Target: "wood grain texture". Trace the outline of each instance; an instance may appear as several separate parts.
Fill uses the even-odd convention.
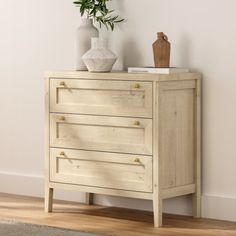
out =
[[[86,193],[85,199],[86,197],[85,201],[87,205],[93,205],[94,195],[93,193]]]
[[[133,191],[116,189],[117,188],[103,188],[91,186],[81,185],[71,185],[67,183],[62,183],[50,182],[49,185],[51,188],[62,189],[72,191],[88,192],[92,193],[105,195],[122,197],[133,198],[141,199],[152,200],[153,199],[153,195],[152,193],[142,192]]]
[[[94,205],[90,206],[84,204],[55,201],[53,213],[48,214],[43,211],[43,199],[3,194],[0,194],[0,219],[13,219],[22,222],[59,227],[83,231],[102,233],[119,236],[160,236],[200,236],[236,236],[236,223],[205,219],[194,219],[191,217],[171,215],[164,214],[162,228],[153,228],[153,216],[152,212],[139,211],[112,207],[98,206]]]
[[[152,83],[150,82],[129,81],[95,80],[80,80],[66,79],[62,80],[56,79],[50,79],[50,108],[51,112],[73,113],[99,115],[122,116],[152,118]]]
[[[193,171],[194,163],[194,113],[195,89],[189,86],[189,82],[195,85],[195,81],[187,81],[188,85],[183,82],[181,88],[179,84],[176,88],[175,83],[165,82],[161,83],[160,88],[160,98],[161,102],[160,105],[161,109],[160,116],[160,143],[161,141],[160,150],[160,155],[163,156],[163,170],[164,174],[163,179],[163,189],[174,188],[172,187],[182,186],[194,183],[194,169]]]
[[[158,227],[162,225],[162,207],[163,199],[189,194],[193,194],[193,210],[195,218],[200,216],[201,181],[200,177],[201,169],[201,150],[200,83],[201,74],[195,73],[189,73],[166,75],[160,75],[113,73],[63,72],[53,72],[46,75],[46,111],[45,122],[46,137],[45,168],[46,175],[45,192],[45,212],[52,212],[53,189],[58,188],[86,192],[86,200],[87,204],[92,204],[92,193],[153,200],[154,220],[154,225]]]
[[[147,192],[152,192],[152,157],[148,156],[141,156],[125,154],[120,154],[88,151],[64,149],[60,149],[50,148],[50,180],[59,183],[65,183],[77,185],[82,185],[109,188],[114,188],[124,190]]]
[[[79,115],[63,114],[50,114],[50,146],[52,147],[71,148],[88,150],[103,151],[125,153],[130,153],[144,155],[152,155],[152,119],[130,118],[96,116]]]
[[[172,188],[164,189],[162,191],[162,199],[166,199],[180,196],[185,195],[196,193],[195,192],[196,187],[195,184],[188,184],[190,185],[185,185]]]
[[[143,82],[152,81],[156,81],[154,82],[163,81],[177,81],[190,80],[197,79],[197,80],[201,79],[201,74],[199,73],[179,73],[167,75],[163,74],[145,74],[133,73],[129,73],[122,71],[115,72],[111,73],[90,73],[82,71],[54,71],[50,72],[45,72],[45,78],[53,78],[62,79],[66,81],[68,79],[79,79],[96,80],[121,81],[145,81]]]
[[[157,34],[158,38],[153,44],[153,50],[155,67],[158,68],[169,68],[170,66],[170,57],[171,45],[169,41],[168,42],[168,37],[162,32],[158,32]]]
[[[54,192],[53,188],[49,188],[48,185],[45,189],[45,208],[44,206],[45,212],[50,213],[52,212],[53,208],[53,190]]]
[[[195,98],[196,96],[195,103],[195,149],[194,170],[194,176],[196,187],[195,193],[193,195],[193,215],[197,218],[201,217],[201,162],[202,164],[201,157],[201,107],[201,93],[202,95],[201,88],[201,81],[196,81],[196,85]]]
[[[49,79],[45,79],[45,101],[44,99],[45,105],[45,149],[44,153],[45,155],[44,159],[45,171],[45,206],[44,208],[46,212],[52,212],[53,198],[53,189],[49,187],[50,178],[49,173],[50,173],[49,156],[49,149],[50,143],[49,138],[50,140],[49,133],[49,129],[50,131],[49,124],[49,116],[50,112],[49,101],[49,85],[50,81]]]
[[[161,146],[160,137],[160,106],[159,83],[155,82],[154,81],[153,102],[153,109],[154,113],[153,124],[153,201],[154,223],[154,227],[158,227],[162,226],[162,221],[163,201],[162,197],[163,175],[163,160],[160,151],[160,144]]]

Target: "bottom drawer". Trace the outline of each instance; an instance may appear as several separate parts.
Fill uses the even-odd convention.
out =
[[[55,182],[90,186],[108,188],[125,190],[147,192],[152,192],[152,156],[140,156],[127,154],[123,154],[99,152],[77,150],[50,148],[50,181]]]

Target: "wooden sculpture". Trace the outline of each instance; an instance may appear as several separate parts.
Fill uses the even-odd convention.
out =
[[[153,49],[154,57],[155,67],[160,68],[169,68],[170,66],[170,57],[171,45],[169,41],[168,43],[168,37],[162,32],[158,32],[157,34],[158,38],[153,44]]]

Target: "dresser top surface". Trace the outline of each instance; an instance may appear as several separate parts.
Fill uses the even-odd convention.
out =
[[[194,72],[188,73],[165,74],[156,74],[130,73],[123,71],[117,71],[109,73],[93,73],[86,71],[53,71],[49,72],[45,72],[45,78],[56,78],[61,79],[59,78],[68,79],[91,79],[100,80],[98,79],[105,80],[131,80],[138,81],[136,80],[143,81],[171,81],[186,80],[201,79],[201,73],[192,73]]]

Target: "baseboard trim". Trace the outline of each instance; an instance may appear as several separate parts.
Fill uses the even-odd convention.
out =
[[[16,173],[0,172],[0,192],[5,193],[28,196],[39,197],[44,197],[44,177],[42,176],[27,175]],[[236,198],[206,194],[202,196],[202,217],[207,218],[215,219],[232,221],[236,221]],[[95,204],[100,204],[100,205],[121,207],[135,209],[143,210],[152,211],[152,202],[147,200],[132,199],[108,196],[96,195],[95,198]],[[170,199],[164,201],[164,212],[169,213],[185,215],[191,215],[192,211],[191,206],[191,197],[185,196],[187,197],[182,197]],[[77,192],[73,192],[61,190],[55,190],[55,199],[62,200],[79,202],[84,203],[85,201],[85,193]]]
[[[202,216],[205,218],[216,219],[230,221],[236,221],[236,198],[229,197],[223,196],[219,196],[207,194],[206,194],[202,196]]]
[[[40,176],[26,175],[18,173],[0,172],[0,192],[5,193],[20,195],[31,196],[39,197],[43,197],[44,185],[44,180],[42,176]]]

